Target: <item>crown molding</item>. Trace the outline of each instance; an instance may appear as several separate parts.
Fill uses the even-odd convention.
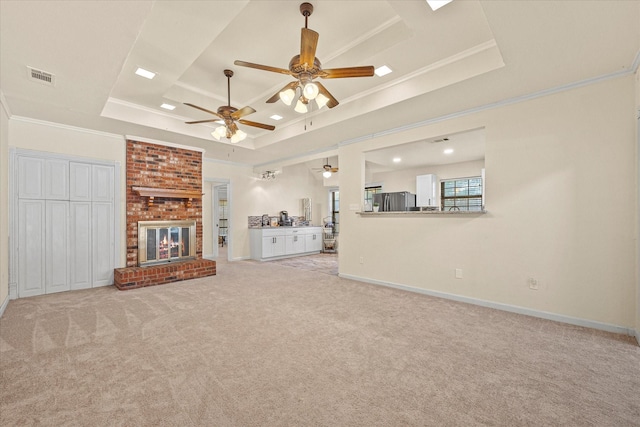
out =
[[[219,164],[227,165],[231,166],[248,168],[252,168],[251,164],[236,162],[231,161],[212,158],[207,158],[203,157],[203,161],[205,162]]]
[[[6,112],[8,117],[11,118],[12,116],[8,103],[5,97],[3,92],[0,89],[0,103],[4,108]]]
[[[139,136],[125,135],[126,140],[130,140],[140,142],[148,143],[176,148],[200,152],[205,154],[206,150],[202,148],[184,145],[158,140],[148,138]]]
[[[14,115],[9,118],[15,121],[34,124],[56,128],[75,131],[99,136],[117,139],[123,141],[123,135],[110,133],[102,131],[95,130],[69,125],[30,118],[21,116],[16,116]]]
[[[634,74],[636,72],[632,69],[627,69],[604,75],[575,82],[543,90],[529,94],[514,97],[468,109],[398,127],[392,128],[382,131],[342,141],[337,144],[340,146],[344,146],[398,133],[417,128],[457,118],[463,117],[480,112],[511,105],[562,92]],[[637,63],[639,57],[635,58]]]

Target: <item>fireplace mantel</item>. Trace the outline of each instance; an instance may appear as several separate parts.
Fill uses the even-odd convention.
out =
[[[165,189],[149,187],[139,187],[135,186],[131,188],[133,192],[143,197],[147,197],[147,203],[149,207],[153,206],[154,199],[155,197],[166,198],[172,198],[185,199],[185,203],[186,207],[191,207],[191,203],[193,199],[198,199],[202,197],[202,193],[198,191],[171,189]]]

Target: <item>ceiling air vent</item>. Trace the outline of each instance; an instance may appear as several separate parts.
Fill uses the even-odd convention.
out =
[[[36,82],[50,86],[55,86],[55,76],[53,74],[27,66],[27,72],[28,78],[32,81]]]

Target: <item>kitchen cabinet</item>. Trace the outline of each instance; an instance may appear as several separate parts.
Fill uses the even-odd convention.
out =
[[[275,233],[263,233],[260,241],[261,245],[260,258],[268,258],[281,256],[285,254],[285,236]]]
[[[438,190],[438,177],[434,174],[426,174],[416,176],[416,206],[421,207],[439,207]]]
[[[290,255],[293,254],[299,254],[305,252],[305,239],[306,235],[304,231],[301,232],[301,229],[296,229],[292,230],[285,230],[288,232],[285,236],[285,253]]]
[[[320,252],[322,248],[322,227],[275,227],[273,228],[255,228],[250,230],[251,258],[262,261],[272,259],[311,254]]]
[[[323,239],[322,241],[323,236],[321,228],[314,228],[314,231],[305,235],[305,250],[309,251],[318,252],[322,251],[323,247],[322,248]]]

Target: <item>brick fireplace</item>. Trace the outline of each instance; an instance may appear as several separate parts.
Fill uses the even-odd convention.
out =
[[[167,283],[217,274],[215,261],[202,259],[202,152],[181,148],[131,140],[127,140],[126,191],[126,216],[127,256],[126,267],[114,270],[114,285],[122,290]],[[195,242],[190,242],[192,249],[188,260],[184,260],[179,257],[170,257],[148,266],[140,266],[139,257],[139,239],[138,232],[140,224],[163,223],[170,231],[174,222],[179,229],[185,223],[195,223]]]

